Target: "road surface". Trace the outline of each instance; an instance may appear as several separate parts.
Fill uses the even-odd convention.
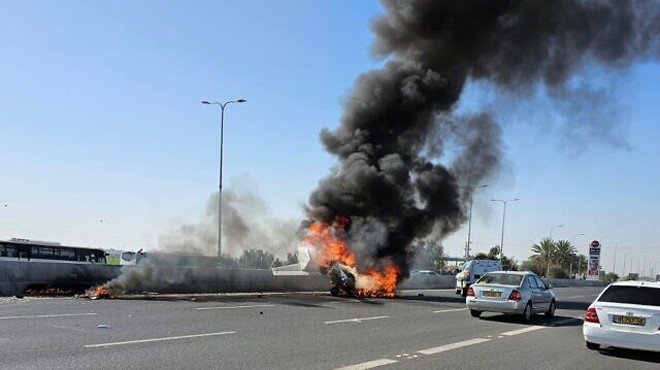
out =
[[[193,301],[189,296],[153,296],[145,299],[115,300],[94,300],[67,298],[1,298],[0,303],[0,369],[188,369],[207,368],[234,369],[431,369],[658,369],[659,356],[646,352],[616,350],[592,351],[586,349],[581,332],[581,316],[601,288],[555,288],[560,304],[556,317],[549,320],[540,315],[527,325],[502,315],[485,313],[481,319],[471,318],[462,300],[450,290],[404,291],[395,299],[354,299],[333,297],[325,293],[312,294],[216,295],[197,296]]]

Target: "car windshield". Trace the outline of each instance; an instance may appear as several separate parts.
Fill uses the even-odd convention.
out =
[[[522,275],[517,275],[501,273],[494,274],[490,274],[490,273],[485,275],[477,281],[477,284],[499,284],[506,285],[519,286],[522,280]]]
[[[660,289],[654,288],[630,286],[611,286],[606,290],[598,300],[599,302],[622,303],[653,306],[660,306]]]

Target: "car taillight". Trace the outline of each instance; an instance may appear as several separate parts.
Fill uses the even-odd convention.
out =
[[[474,297],[475,295],[474,291],[472,287],[469,287],[467,291],[467,296],[469,296]]]
[[[510,294],[508,298],[510,300],[519,301],[523,298],[518,290],[513,290]]]
[[[468,269],[465,273],[465,280],[470,280],[470,276],[471,274],[469,270]]]
[[[590,307],[586,312],[585,316],[584,318],[586,322],[595,323],[600,323],[596,311],[596,309],[592,307]]]

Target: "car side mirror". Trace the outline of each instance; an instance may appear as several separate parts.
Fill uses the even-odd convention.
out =
[[[546,290],[551,289],[552,289],[552,285],[551,284],[547,284],[546,286]]]

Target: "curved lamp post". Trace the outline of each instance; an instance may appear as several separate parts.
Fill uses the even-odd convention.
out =
[[[218,218],[218,249],[217,254],[219,263],[221,260],[222,242],[221,244],[222,234],[222,186],[223,164],[223,138],[224,116],[224,112],[227,105],[235,103],[243,103],[248,100],[242,99],[238,99],[236,100],[231,100],[223,102],[219,102],[201,101],[202,104],[209,105],[218,105],[221,111],[220,138],[220,147],[219,170],[219,195]]]
[[[520,201],[519,197],[514,199],[505,199],[507,200],[499,199],[491,199],[491,201],[496,202],[501,202],[503,205],[502,229],[501,235],[500,252],[500,261],[502,261],[503,255],[503,246],[504,234],[505,224],[506,208],[507,202]]]

